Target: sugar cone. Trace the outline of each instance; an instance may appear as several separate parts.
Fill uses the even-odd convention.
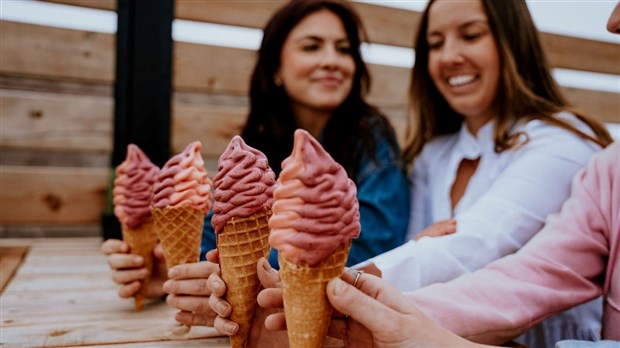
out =
[[[154,222],[152,217],[135,230],[122,223],[122,230],[123,240],[129,245],[131,253],[142,256],[145,262],[145,265],[149,272],[143,281],[140,290],[134,295],[135,301],[135,308],[137,312],[142,310],[148,287],[150,281],[150,277],[153,267],[153,250],[157,243],[157,235],[154,229]]]
[[[187,205],[177,207],[175,206],[167,206],[163,208],[152,207],[151,209],[155,222],[155,227],[159,240],[162,245],[168,269],[180,264],[196,262],[199,260],[200,250],[200,244],[204,219],[204,212]]]
[[[232,306],[231,320],[239,324],[239,332],[231,337],[231,348],[244,348],[249,333],[256,306],[256,299],[261,286],[257,275],[256,264],[261,257],[268,257],[270,250],[268,239],[270,230],[268,221],[271,214],[271,210],[263,210],[245,218],[233,218],[229,220],[217,236],[217,245],[222,276],[227,285],[226,299]]]
[[[280,274],[282,284],[285,315],[290,347],[295,348],[316,348],[323,347],[327,333],[332,311],[326,295],[326,283],[333,278],[341,276],[349,253],[349,245],[340,245],[327,259],[312,268],[306,264],[298,265],[288,260],[280,254],[279,256]]]

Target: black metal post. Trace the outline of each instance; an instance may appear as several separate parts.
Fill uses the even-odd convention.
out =
[[[172,86],[172,23],[174,16],[174,0],[117,0],[118,22],[116,40],[116,72],[115,95],[114,140],[112,159],[112,170],[125,159],[128,144],[133,143],[139,146],[156,165],[162,166],[169,157],[170,151],[170,122]],[[102,215],[103,238],[121,238],[120,225],[111,210],[111,202],[108,203],[109,209]]]

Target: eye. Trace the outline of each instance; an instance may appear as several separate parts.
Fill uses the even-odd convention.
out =
[[[435,50],[441,48],[443,45],[443,41],[439,40],[430,40],[427,42],[430,50]]]
[[[467,33],[463,35],[464,39],[467,41],[474,41],[481,37],[484,34],[480,33],[476,32],[477,33]]]
[[[316,50],[318,50],[320,46],[317,44],[306,44],[302,46],[302,50],[306,52],[318,51]]]
[[[337,51],[343,54],[350,54],[351,52],[351,47],[347,45],[337,46]]]

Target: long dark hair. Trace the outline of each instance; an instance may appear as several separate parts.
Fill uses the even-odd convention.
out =
[[[519,134],[513,132],[513,127],[519,119],[529,120],[538,119],[567,130],[583,138],[594,142],[604,147],[612,142],[612,138],[602,123],[571,108],[551,75],[548,61],[541,44],[540,37],[524,0],[497,1],[493,0],[481,0],[499,51],[501,70],[496,102],[499,108],[496,118],[495,141],[495,148],[498,153],[518,145]],[[416,58],[409,92],[410,102],[410,116],[403,156],[405,162],[410,164],[426,142],[439,135],[454,133],[459,130],[464,117],[452,109],[434,85],[428,71],[429,46],[426,37],[429,10],[435,0],[430,0],[422,16],[415,44]],[[566,121],[552,117],[560,111],[570,111],[591,128],[595,136],[585,134]]]
[[[285,5],[275,13],[265,27],[256,65],[252,75],[250,89],[250,112],[241,136],[248,144],[264,152],[277,175],[281,171],[280,164],[291,152],[293,145],[293,134],[297,127],[289,98],[283,87],[275,84],[274,78],[280,67],[280,55],[286,39],[295,26],[308,15],[323,9],[330,11],[337,15],[343,23],[350,45],[350,53],[355,63],[355,70],[351,92],[345,100],[334,112],[322,132],[322,144],[334,159],[344,167],[350,177],[355,181],[359,170],[359,159],[363,154],[374,160],[378,137],[386,138],[394,149],[398,149],[393,130],[388,121],[377,108],[367,103],[364,99],[370,88],[370,77],[366,66],[362,59],[360,50],[361,42],[366,35],[358,15],[347,1],[331,0],[293,0]],[[372,134],[378,130],[381,134]]]

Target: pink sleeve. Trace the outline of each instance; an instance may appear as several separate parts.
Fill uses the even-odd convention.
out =
[[[606,265],[609,253],[610,189],[606,184],[614,168],[607,161],[615,161],[619,152],[618,144],[614,144],[594,160],[574,178],[570,197],[564,204],[560,213],[550,217],[545,227],[527,244],[518,252],[490,264],[483,269],[463,276],[447,283],[432,285],[407,294],[421,310],[443,326],[463,337],[482,343],[500,344],[517,336],[535,324],[556,313],[599,296],[602,291]]]

